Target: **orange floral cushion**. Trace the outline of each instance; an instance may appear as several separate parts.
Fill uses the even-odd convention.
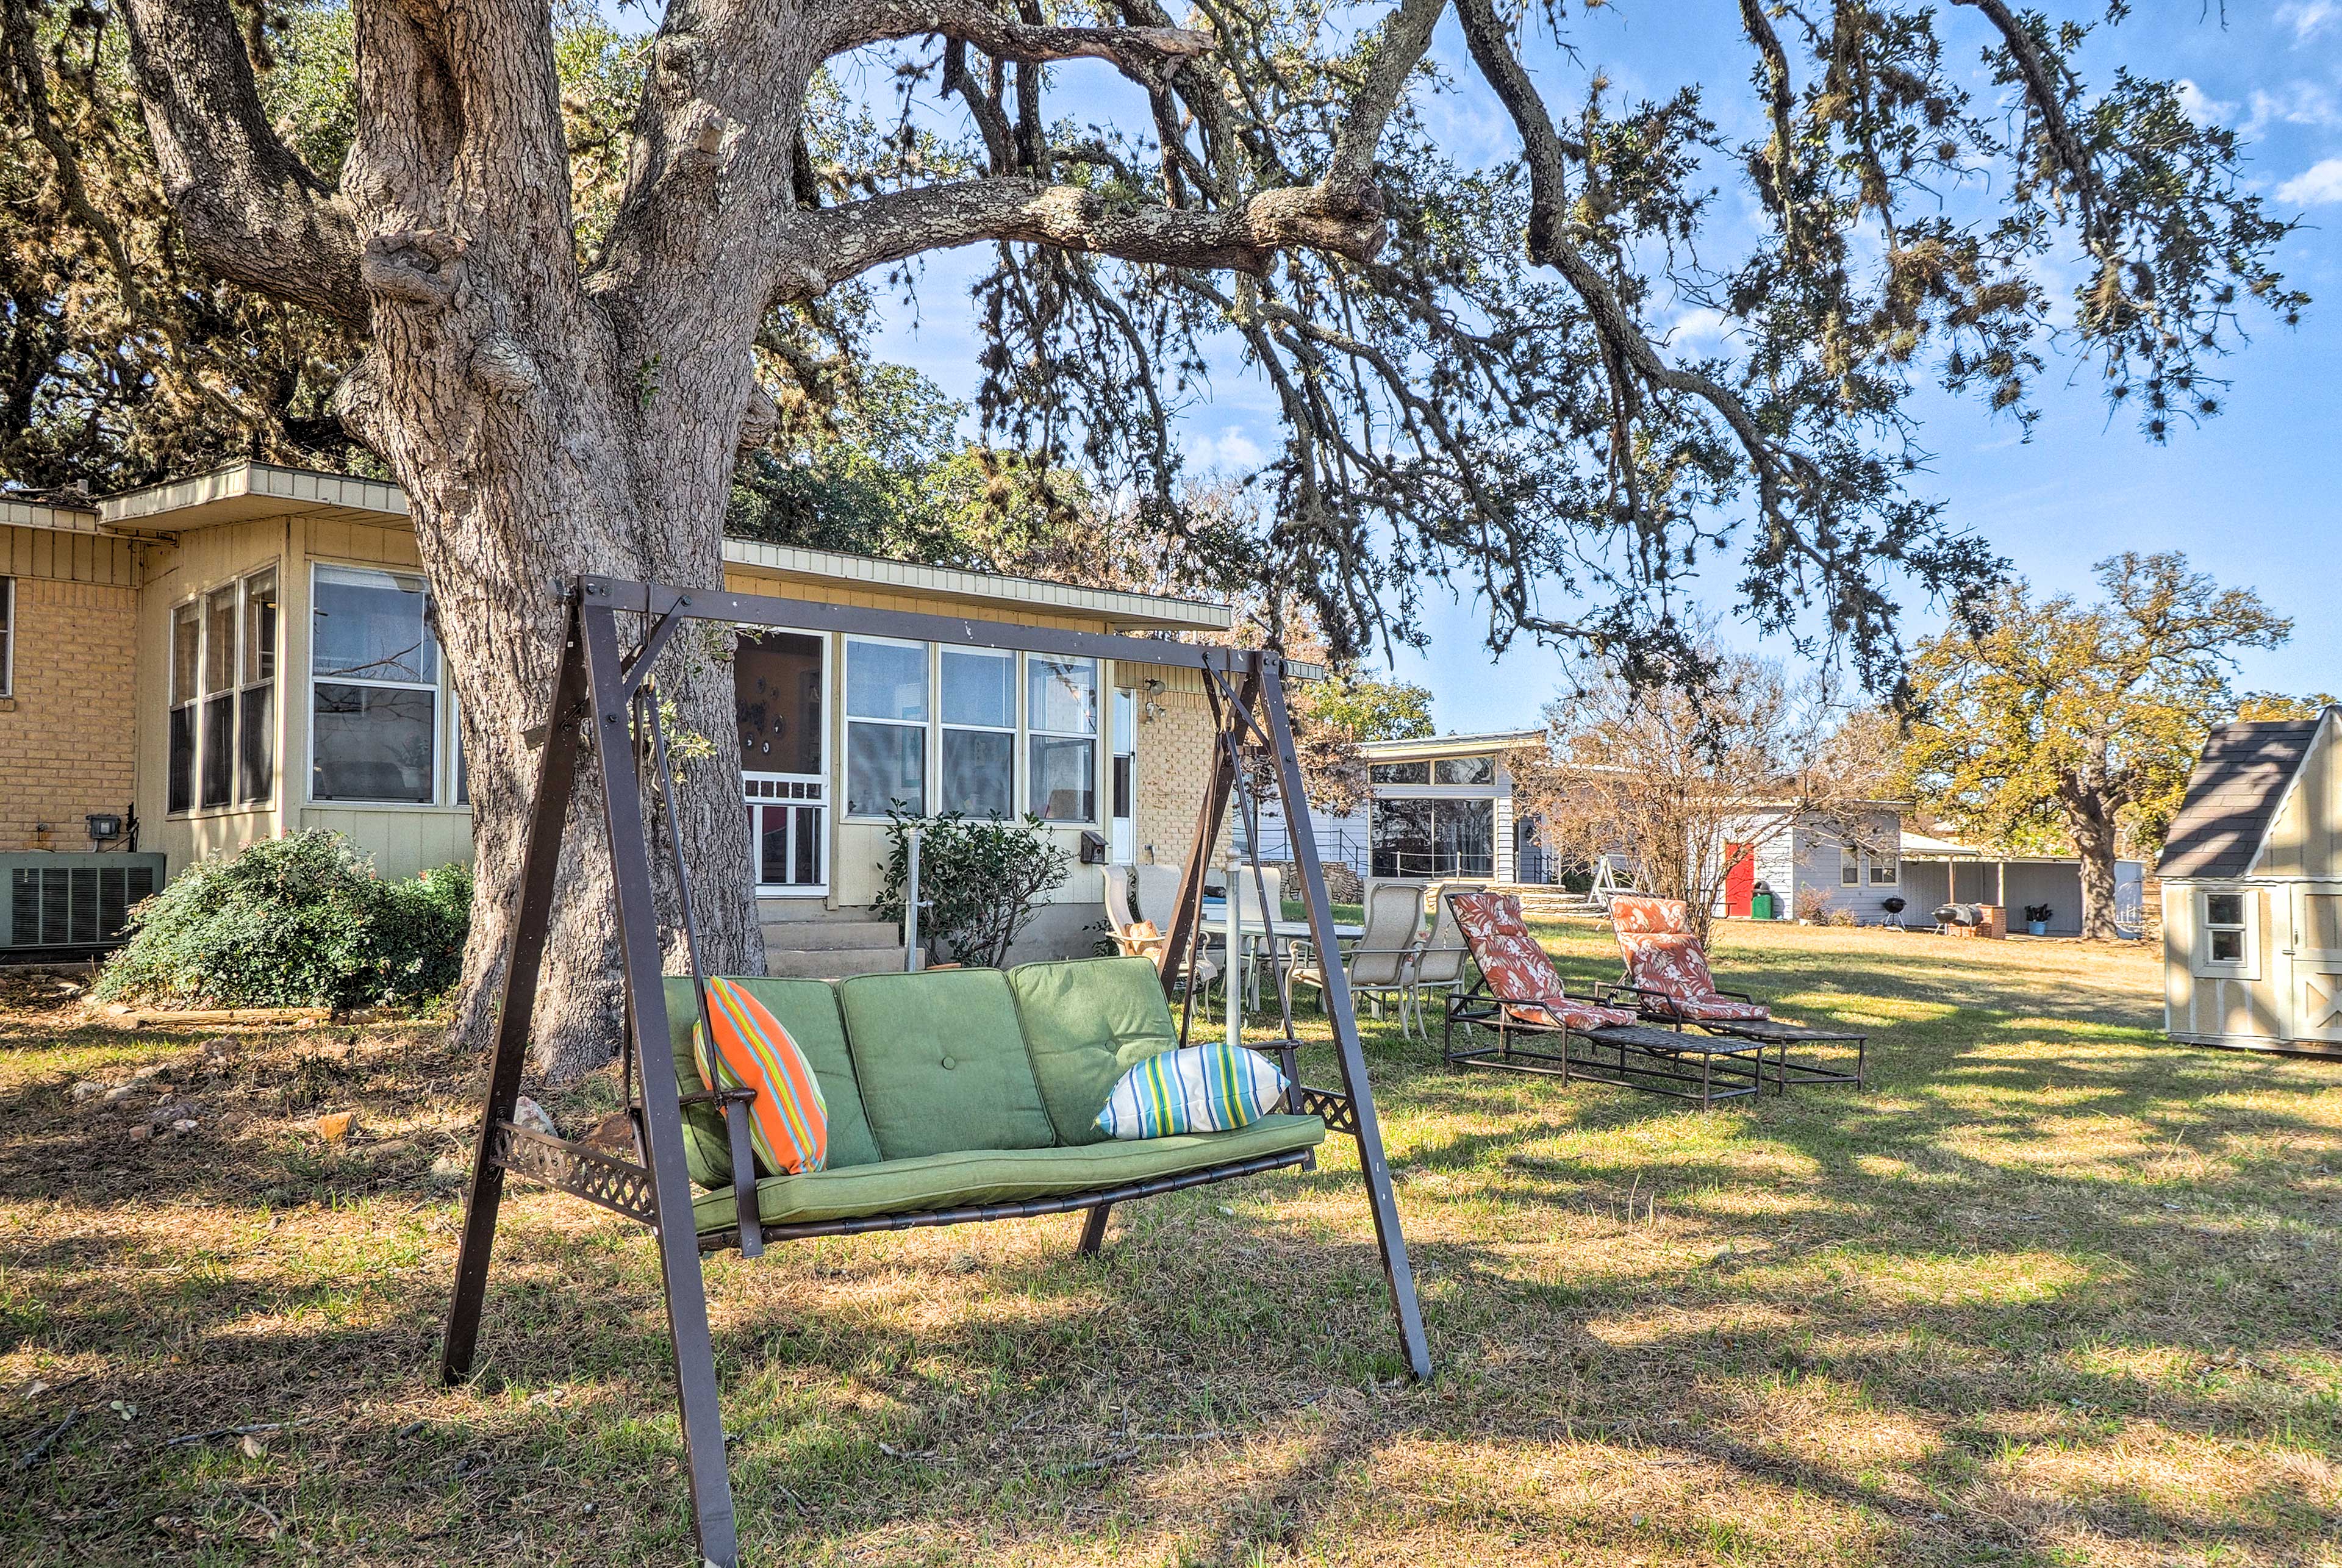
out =
[[[1564,995],[1564,985],[1544,949],[1527,932],[1517,899],[1514,895],[1483,893],[1453,895],[1448,901],[1491,993],[1501,1002],[1541,1002]]]
[[[1622,937],[1627,933],[1662,933],[1688,934],[1691,930],[1688,905],[1685,901],[1642,895],[1616,895],[1611,901],[1610,911],[1614,927]]]
[[[1721,1021],[1768,1019],[1770,1012],[1759,1004],[1719,996],[1698,939],[1685,933],[1629,931],[1622,927],[1616,934],[1626,959],[1626,984],[1640,991],[1657,994],[1644,999],[1645,1005],[1654,1013],[1695,1020]]]
[[[1554,1027],[1581,1033],[1603,1027],[1627,1025],[1637,1022],[1637,1014],[1626,1009],[1558,997],[1549,1002],[1506,1004],[1504,1010],[1510,1020],[1533,1026]]]

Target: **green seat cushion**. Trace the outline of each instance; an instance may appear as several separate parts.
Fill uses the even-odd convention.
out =
[[[1012,1150],[1045,1147],[1056,1141],[1034,1074],[1006,976],[996,969],[958,969],[855,976],[839,983],[837,992],[865,1108],[879,1152],[890,1161],[968,1150]]]
[[[864,1106],[833,986],[825,981],[732,976],[789,1032],[821,1086],[828,1120],[826,1165],[832,1169],[876,1163],[881,1158]],[[720,1113],[713,1102],[684,1106],[685,1145],[690,1174],[701,1185],[728,1189],[732,1179],[728,1138]],[[693,1055],[693,1031],[698,1021],[697,1005],[689,976],[666,976],[664,982],[675,1070],[681,1093],[691,1094],[704,1089]]]
[[[1275,1114],[1234,1131],[1136,1141],[1009,1151],[962,1151],[814,1173],[766,1178],[757,1183],[760,1214],[767,1224],[810,1223],[1046,1198],[1179,1174],[1205,1167],[1312,1148],[1323,1140],[1326,1127],[1317,1117]],[[729,1230],[737,1214],[729,1192],[700,1195],[695,1204],[695,1223],[701,1233]]]
[[[1024,964],[1008,972],[1034,1071],[1058,1142],[1076,1146],[1106,1139],[1095,1122],[1117,1084],[1136,1064],[1178,1046],[1176,1031],[1157,969],[1146,957],[1124,956]]]

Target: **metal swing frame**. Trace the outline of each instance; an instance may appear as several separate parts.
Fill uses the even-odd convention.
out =
[[[1194,669],[1202,674],[1217,729],[1215,756],[1160,972],[1177,976],[1200,932],[1204,876],[1233,792],[1248,823],[1257,819],[1243,774],[1246,736],[1261,742],[1286,813],[1314,939],[1335,952],[1333,914],[1310,825],[1285,693],[1283,657],[1271,653],[583,576],[571,592],[555,686],[544,724],[528,737],[541,750],[505,969],[491,1071],[475,1149],[442,1355],[442,1378],[461,1383],[474,1364],[505,1175],[518,1174],[653,1227],[657,1240],[696,1538],[705,1561],[732,1568],[739,1552],[700,1254],[727,1248],[759,1256],[766,1242],[1086,1211],[1077,1251],[1096,1252],[1114,1203],[1315,1162],[1307,1150],[1046,1199],[791,1224],[761,1223],[749,1140],[751,1090],[685,1094],[666,1064],[672,1054],[641,763],[647,751],[662,802],[686,943],[704,1024],[706,1001],[689,878],[675,833],[673,772],[650,674],[660,654],[684,624],[705,621],[760,629],[856,634]],[[611,855],[626,1005],[620,1056],[638,1160],[540,1134],[513,1122],[555,901],[562,840],[581,764],[598,774],[604,829]],[[1427,1379],[1430,1359],[1347,984],[1337,970],[1325,993],[1341,1088],[1304,1084],[1288,1014],[1276,1050],[1287,1076],[1286,1111],[1319,1117],[1356,1142],[1377,1243],[1410,1373]],[[684,1144],[683,1105],[713,1102],[723,1114],[732,1155],[736,1224],[723,1232],[698,1233]],[[621,617],[640,631],[632,652],[622,650]],[[1193,1015],[1192,987],[1179,1017],[1183,1044]]]

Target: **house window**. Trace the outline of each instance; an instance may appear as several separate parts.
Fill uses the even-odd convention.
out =
[[[278,609],[277,574],[273,567],[246,578],[243,586],[241,654],[238,702],[237,798],[244,803],[265,802],[272,795],[275,778],[275,687],[276,675]]]
[[[1426,762],[1373,764],[1369,770],[1370,783],[1376,784],[1428,784],[1431,781],[1430,763]]]
[[[1859,850],[1850,846],[1841,845],[1839,849],[1839,879],[1841,886],[1858,886],[1861,882],[1862,855]]]
[[[276,572],[274,566],[220,586],[174,608],[171,622],[166,810],[172,814],[266,800],[273,792],[277,604]]]
[[[1005,818],[1014,815],[1016,702],[1014,654],[1006,652],[946,648],[939,654],[940,708],[941,810],[978,818]]]
[[[311,795],[315,800],[417,804],[436,803],[440,734],[440,657],[428,614],[428,594],[421,578],[386,570],[317,566],[313,579]]]
[[[13,695],[13,653],[14,647],[15,585],[14,577],[0,576],[0,698]]]
[[[1495,763],[1493,757],[1485,756],[1438,759],[1433,766],[1433,783],[1450,785],[1486,785],[1495,784]]]
[[[846,810],[853,816],[884,816],[892,809],[921,816],[926,814],[926,744],[929,718],[927,644],[848,637],[846,651]]]
[[[1028,809],[1047,822],[1088,823],[1096,821],[1098,674],[1096,661],[1035,654],[1027,656]]]
[[[2257,944],[2253,923],[2255,900],[2243,891],[2205,892],[2199,894],[2197,974],[2253,978],[2257,970]]]
[[[1888,855],[1872,855],[1867,857],[1868,881],[1872,886],[1894,886],[1898,883],[1899,870],[1897,858]]]

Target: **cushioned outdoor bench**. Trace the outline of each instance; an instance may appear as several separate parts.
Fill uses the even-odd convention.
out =
[[[1337,1089],[1303,1084],[1289,1021],[1281,1039],[1250,1044],[1279,1057],[1287,1089],[1277,1110],[1234,1131],[1116,1142],[1096,1129],[1096,1115],[1131,1065],[1185,1044],[1195,989],[1175,1026],[1163,979],[1193,971],[1207,857],[1224,833],[1248,737],[1267,748],[1315,938],[1331,952],[1335,934],[1276,654],[586,577],[576,583],[546,718],[529,744],[542,746],[441,1362],[445,1381],[468,1377],[476,1353],[505,1177],[517,1174],[649,1225],[656,1234],[696,1536],[706,1562],[732,1568],[739,1551],[700,1253],[732,1247],[753,1258],[771,1241],[1086,1211],[1078,1251],[1097,1252],[1113,1203],[1310,1163],[1329,1128],[1352,1137],[1407,1370],[1427,1378],[1431,1363],[1346,976],[1337,965],[1324,978]],[[836,982],[752,978],[737,981],[785,1026],[819,1084],[828,1116],[825,1168],[757,1179],[751,1151],[752,1089],[705,1090],[693,1057],[693,1028],[706,1017],[707,994],[689,870],[675,834],[664,830],[669,904],[655,890],[651,823],[676,822],[675,783],[653,672],[677,632],[691,622],[879,636],[1186,668],[1201,677],[1218,730],[1176,913],[1156,956],[860,976]],[[617,1051],[635,1148],[590,1147],[521,1126],[514,1121],[580,767],[596,773],[594,805],[609,854],[626,1007]],[[679,935],[693,974],[663,976],[671,939]]]
[[[994,1205],[1030,1213],[1091,1208],[1083,1251],[1096,1250],[1108,1204],[1123,1197],[1306,1163],[1327,1130],[1320,1115],[1272,1114],[1236,1131],[1126,1142],[1110,1141],[1094,1124],[1114,1086],[1132,1064],[1180,1044],[1157,970],[1146,959],[1116,957],[1028,964],[1013,970],[953,969],[826,981],[751,978],[737,981],[786,1028],[818,1079],[829,1114],[827,1167],[816,1173],[765,1177],[754,1188],[766,1240],[949,1223]],[[694,1182],[706,1189],[693,1203],[703,1246],[736,1244],[738,1232],[727,1130],[712,1097],[685,1105],[685,1144]],[[698,1010],[688,976],[666,981],[676,1074],[686,1094],[700,1089],[691,1047]]]

